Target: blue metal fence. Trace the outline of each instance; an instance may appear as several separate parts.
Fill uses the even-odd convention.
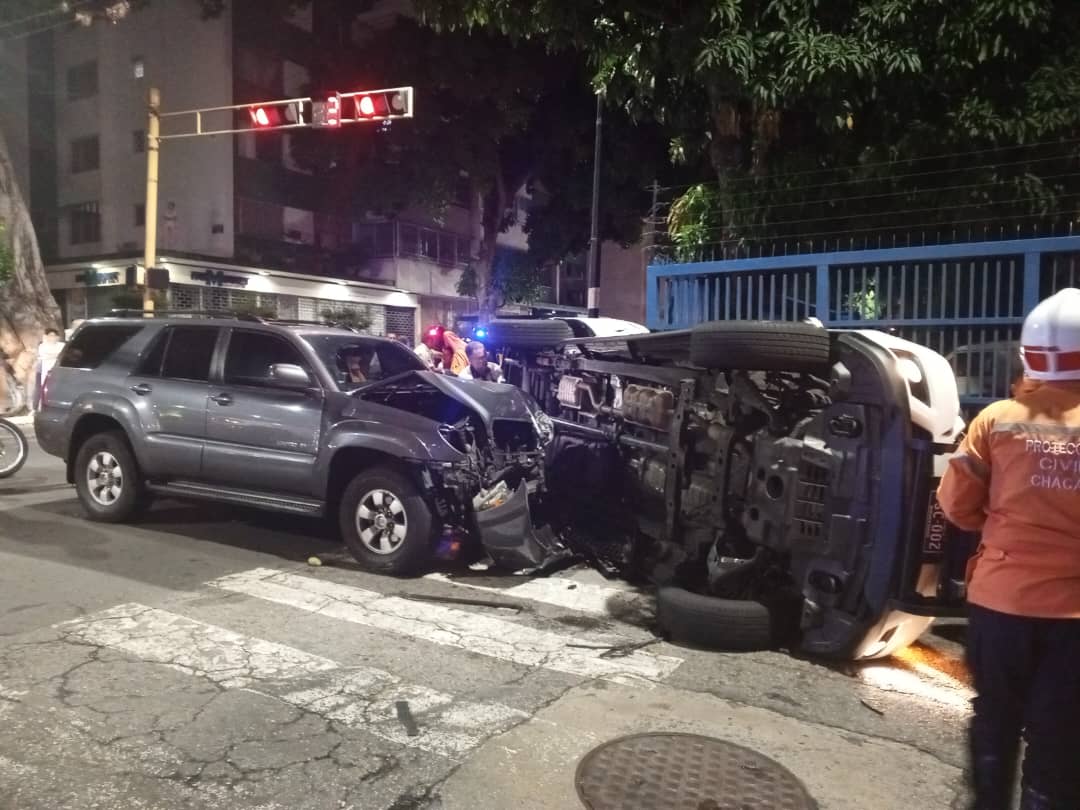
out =
[[[652,265],[648,269],[646,308],[648,327],[659,330],[680,329],[707,320],[742,319],[798,320],[813,316],[832,327],[883,329],[937,350],[953,362],[964,404],[973,408],[1005,395],[1020,369],[1016,348],[1024,316],[1041,298],[1061,288],[1080,285],[1080,236],[1057,237],[794,255],[681,264]]]

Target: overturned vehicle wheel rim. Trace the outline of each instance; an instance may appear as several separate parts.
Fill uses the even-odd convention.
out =
[[[406,538],[408,525],[408,520],[403,501],[393,493],[384,489],[374,489],[363,495],[358,506],[356,516],[356,526],[358,537],[365,548],[378,555],[389,555],[398,550]]]

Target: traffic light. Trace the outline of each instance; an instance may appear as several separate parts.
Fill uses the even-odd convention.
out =
[[[281,114],[279,108],[272,106],[254,106],[249,108],[249,113],[252,125],[256,128],[267,128],[279,126],[283,123]]]
[[[393,119],[412,117],[412,88],[395,88],[386,90],[362,91],[345,95],[352,98],[353,104],[353,121]]]
[[[327,97],[325,101],[312,101],[312,125],[318,127],[339,127],[341,123],[341,96],[336,93]]]

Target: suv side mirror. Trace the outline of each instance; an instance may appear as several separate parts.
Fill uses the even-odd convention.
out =
[[[292,389],[306,389],[312,387],[312,381],[307,371],[295,364],[272,364],[269,369],[269,380],[271,384],[277,387]]]

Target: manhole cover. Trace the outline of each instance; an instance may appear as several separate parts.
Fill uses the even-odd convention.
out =
[[[615,739],[589,752],[578,766],[575,781],[579,797],[589,810],[789,810],[815,810],[816,805],[800,782],[787,770],[771,759],[750,749],[710,737],[675,733],[647,733]]]

